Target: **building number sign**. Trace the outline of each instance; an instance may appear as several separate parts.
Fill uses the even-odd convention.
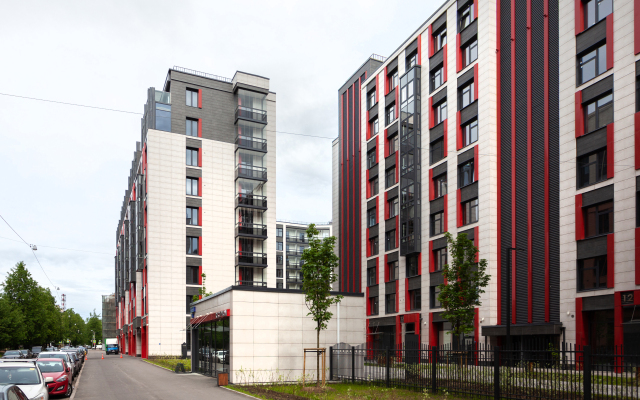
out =
[[[621,293],[621,304],[624,305],[633,305],[634,303],[634,292],[632,291],[628,291],[630,292],[625,292]]]

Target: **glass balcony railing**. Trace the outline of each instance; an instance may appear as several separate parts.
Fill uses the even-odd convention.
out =
[[[287,250],[286,253],[287,255],[294,256],[302,256],[303,254],[303,250]]]
[[[267,152],[267,143],[266,139],[248,136],[238,135],[235,140],[235,143],[238,147],[251,150],[262,151]]]
[[[286,238],[287,242],[302,243],[308,243],[308,238],[306,237],[295,236],[291,236],[287,235]]]
[[[263,123],[267,123],[267,112],[263,110],[246,107],[242,106],[238,106],[235,113],[235,119],[237,120],[240,118]]]
[[[266,287],[267,285],[267,283],[266,282],[258,281],[250,281],[238,280],[240,281],[236,281],[236,285],[239,286],[257,286]]]
[[[245,236],[258,237],[267,238],[267,230],[266,225],[241,222],[240,222],[236,224],[236,236]]]
[[[267,255],[264,253],[251,252],[243,251],[238,251],[236,254],[236,265],[240,265],[245,266],[245,265],[256,266],[267,266]]]
[[[171,104],[171,96],[170,92],[165,92],[156,90],[155,93],[155,102],[157,102],[167,104]]]
[[[289,277],[288,275],[287,280],[287,282],[290,283],[301,283],[304,281],[301,278],[297,277]]]
[[[238,165],[236,168],[236,178],[244,178],[262,180],[267,181],[267,169],[263,167],[259,167],[250,165]]]
[[[240,207],[255,208],[266,210],[267,208],[267,197],[258,195],[239,193],[236,198],[236,207]]]

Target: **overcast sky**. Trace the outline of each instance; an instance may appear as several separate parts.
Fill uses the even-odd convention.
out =
[[[333,138],[338,137],[338,89],[373,52],[387,57],[443,3],[438,1],[262,1],[38,1],[5,2],[0,13],[0,93],[39,98],[142,113],[148,87],[162,88],[168,69],[175,65],[228,77],[238,70],[269,77],[272,91],[277,92],[277,130]],[[0,95],[0,213],[27,242],[36,244],[38,257],[51,281],[67,296],[67,305],[86,317],[94,308],[101,312],[101,295],[114,291],[115,233],[135,144],[140,138],[140,115],[69,106]],[[329,221],[331,217],[331,139],[318,139],[279,133],[277,137],[277,218],[304,221]],[[22,260],[42,286],[52,287],[28,247],[0,219],[0,275],[2,279],[15,263]]]

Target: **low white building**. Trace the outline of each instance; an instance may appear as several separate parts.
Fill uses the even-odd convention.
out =
[[[304,349],[317,347],[315,324],[304,301],[305,297],[302,291],[251,286],[232,286],[192,304],[191,336],[192,371],[208,375],[215,375],[220,372],[228,372],[230,383],[267,382],[279,380],[291,381],[299,379],[303,373]],[[365,342],[365,304],[363,294],[331,292],[335,295],[344,295],[341,303],[330,308],[334,316],[320,335],[320,348],[328,348],[340,342],[359,344]],[[315,378],[315,354],[307,354],[307,377]],[[325,367],[329,367],[328,354]]]

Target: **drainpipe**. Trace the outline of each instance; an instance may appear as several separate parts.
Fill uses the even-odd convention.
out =
[[[340,343],[340,302],[338,302],[337,305],[337,343]]]

